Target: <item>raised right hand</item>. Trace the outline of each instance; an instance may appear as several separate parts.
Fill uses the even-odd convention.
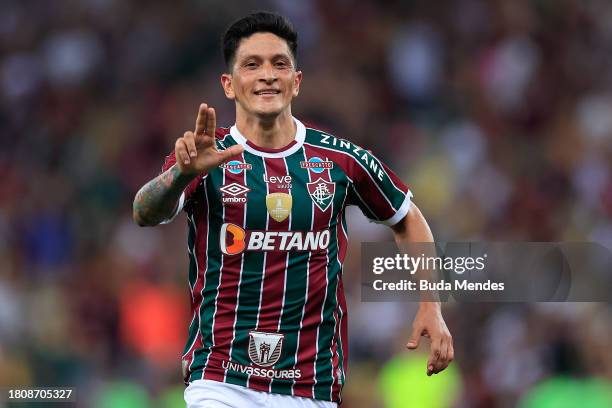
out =
[[[188,131],[181,137],[176,140],[175,149],[176,162],[181,173],[187,175],[194,175],[209,171],[214,168],[227,161],[232,157],[240,154],[243,150],[242,145],[234,145],[222,151],[217,151],[215,143],[215,139],[216,117],[214,108],[206,106],[208,104],[201,104],[197,116],[194,132]]]

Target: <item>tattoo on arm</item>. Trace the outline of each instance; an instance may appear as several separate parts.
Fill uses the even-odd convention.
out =
[[[169,169],[143,186],[137,193],[133,205],[133,218],[140,226],[152,226],[156,225],[172,216],[177,207],[180,196],[186,186],[193,180],[194,176],[190,176],[182,175],[179,170],[176,164]]]

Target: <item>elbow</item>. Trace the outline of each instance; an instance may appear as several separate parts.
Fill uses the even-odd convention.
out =
[[[133,219],[136,224],[141,227],[151,227],[156,226],[160,223],[159,222],[155,222],[142,217],[142,215],[138,213],[134,212],[133,213]]]
[[[152,226],[157,225],[148,221],[146,217],[138,207],[135,200],[134,200],[132,215],[133,220],[138,226],[143,227],[148,226]]]
[[[133,215],[133,219],[136,224],[141,227],[148,226],[148,225],[140,216],[140,215],[134,212]]]
[[[133,210],[132,217],[134,221],[137,225],[141,227],[148,226],[148,225],[145,221],[140,214],[140,213],[135,210]]]

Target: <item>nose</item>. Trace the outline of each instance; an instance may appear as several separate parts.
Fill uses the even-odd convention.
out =
[[[277,80],[277,76],[273,66],[270,62],[266,62],[263,66],[261,73],[260,81],[266,82],[266,84],[270,84]]]

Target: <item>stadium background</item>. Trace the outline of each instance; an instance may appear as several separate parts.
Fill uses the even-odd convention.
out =
[[[186,228],[184,220],[153,229],[138,228],[131,219],[132,198],[140,185],[157,173],[175,138],[192,127],[199,101],[216,106],[220,125],[232,125],[234,105],[224,98],[218,80],[222,70],[219,37],[229,22],[254,9],[278,10],[293,21],[300,34],[299,65],[305,74],[302,91],[294,106],[294,114],[375,151],[410,185],[438,240],[576,241],[591,240],[612,244],[612,2],[601,0],[314,1],[128,1],[114,0],[34,1],[2,0],[0,10],[0,386],[76,385],[81,407],[181,407],[180,356],[187,331]],[[391,239],[390,233],[351,210],[349,225],[352,242],[345,273],[350,319],[350,373],[343,407],[611,407],[612,347],[611,309],[609,304],[463,304],[444,307],[444,314],[455,340],[456,360],[448,371],[428,379],[423,354],[402,353],[416,305],[359,302],[359,241]]]

